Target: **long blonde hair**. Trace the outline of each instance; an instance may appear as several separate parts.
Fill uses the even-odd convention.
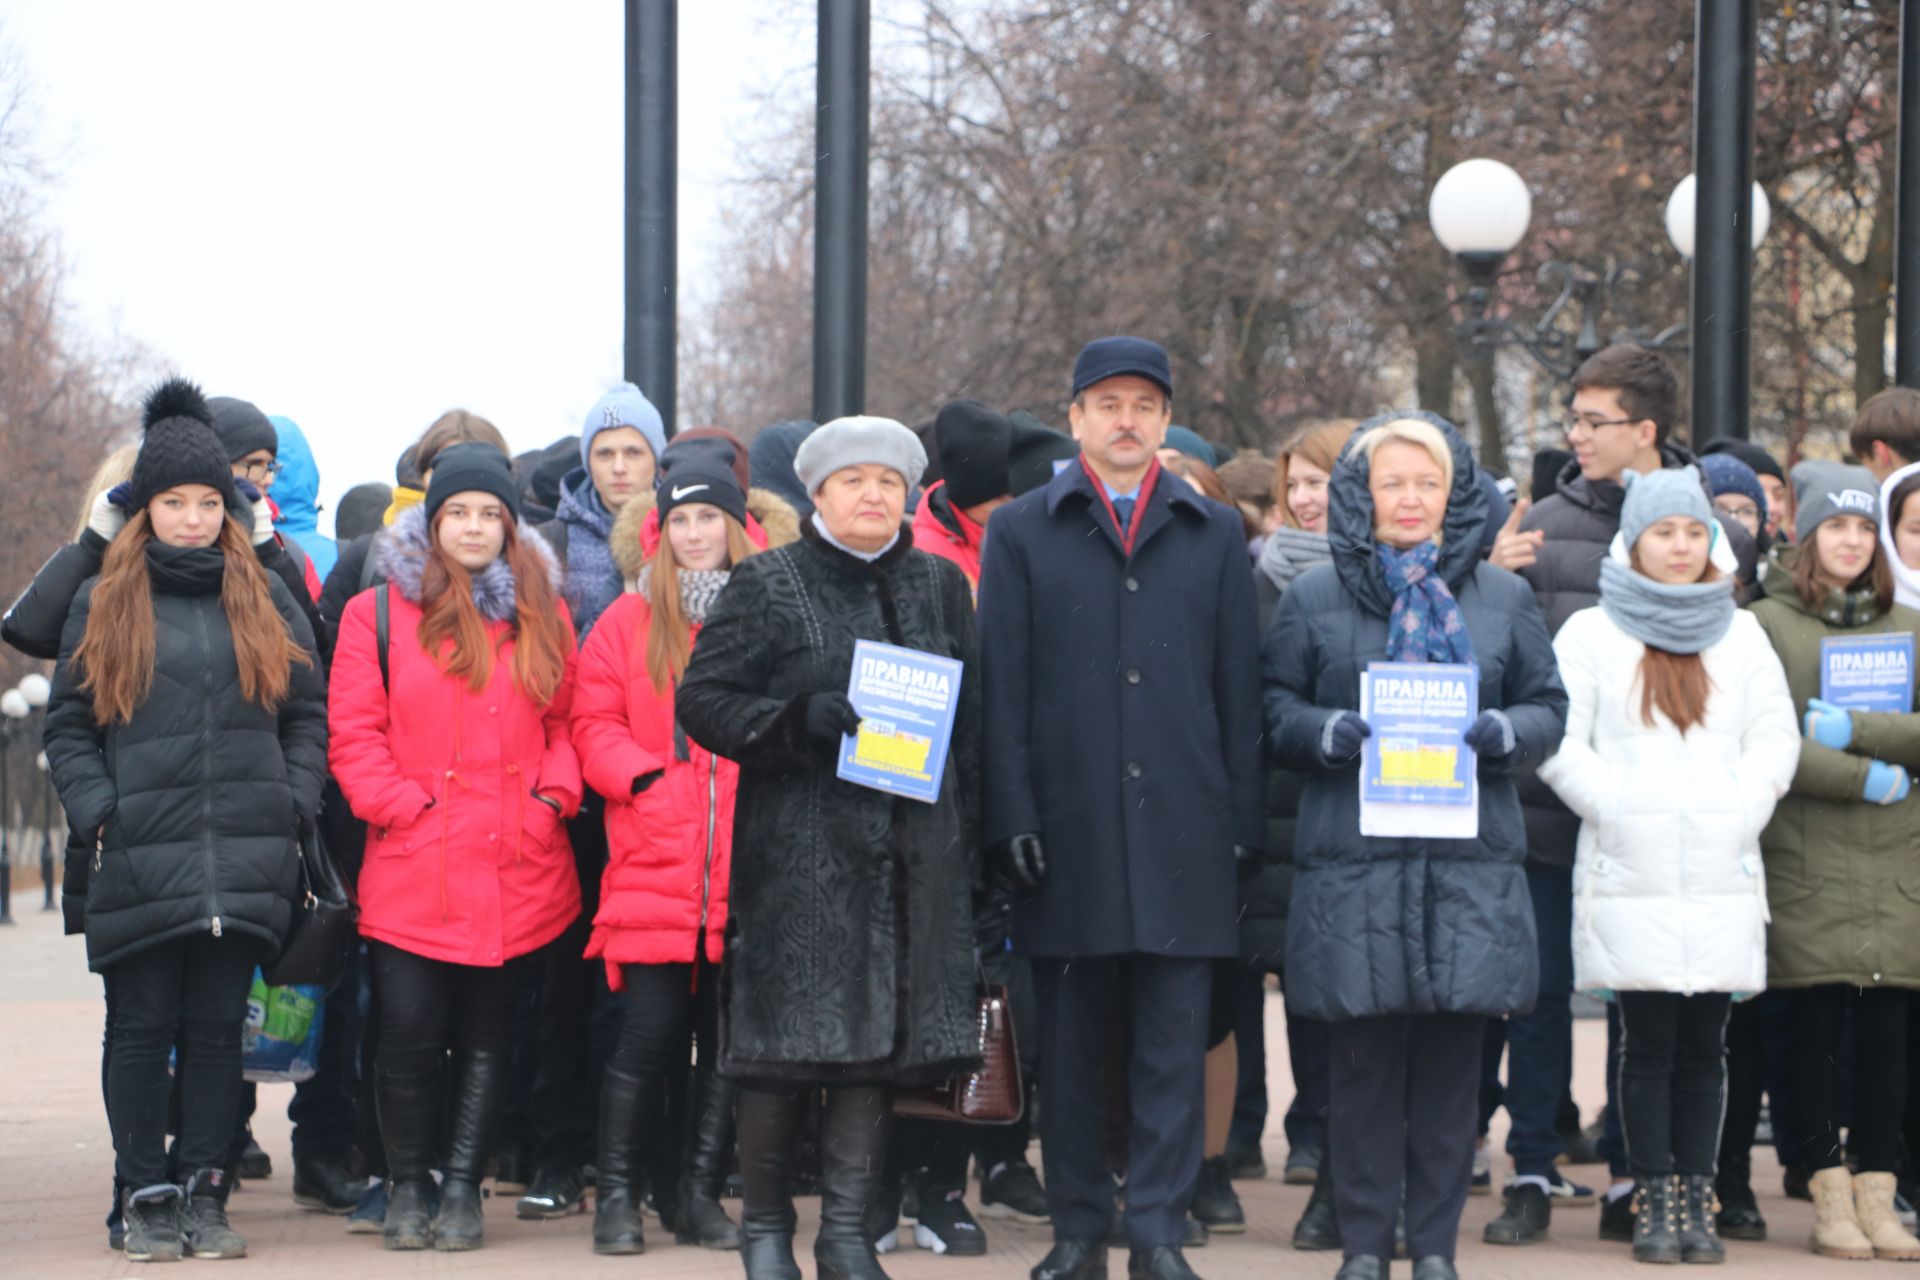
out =
[[[675,686],[687,667],[692,651],[692,627],[682,604],[679,582],[680,570],[663,520],[657,546],[649,561],[652,570],[648,593],[652,618],[645,637],[645,663],[655,691],[664,694]],[[729,514],[722,512],[727,528],[728,567],[735,567],[760,550],[751,540],[743,526]]]
[[[88,528],[94,504],[102,494],[120,484],[130,480],[139,449],[139,444],[129,443],[118,448],[106,455],[94,472],[76,522],[71,541],[78,541]]]

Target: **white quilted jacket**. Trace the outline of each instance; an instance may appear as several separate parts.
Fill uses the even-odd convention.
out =
[[[1538,773],[1582,820],[1574,876],[1573,949],[1576,987],[1585,991],[1756,992],[1765,988],[1767,899],[1758,837],[1795,774],[1802,737],[1780,662],[1754,617],[1740,610],[1724,639],[1701,654],[1713,686],[1706,720],[1683,736],[1656,708],[1652,728],[1641,722],[1638,668],[1645,649],[1595,606],[1574,614],[1557,635],[1554,647],[1570,703],[1565,739]]]

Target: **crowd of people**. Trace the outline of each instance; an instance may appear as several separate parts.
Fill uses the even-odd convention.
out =
[[[1911,991],[1920,987],[1920,726],[1911,681],[1920,581],[1920,391],[1886,390],[1859,408],[1845,462],[1781,464],[1747,441],[1680,442],[1674,372],[1648,349],[1606,347],[1575,373],[1562,449],[1536,457],[1528,495],[1483,468],[1452,423],[1417,410],[1295,425],[1269,454],[1220,450],[1177,424],[1170,362],[1150,340],[1095,339],[1071,369],[1068,430],[958,399],[917,430],[879,416],[676,433],[633,385],[603,395],[577,436],[514,458],[496,426],[463,409],[439,417],[398,460],[393,484],[350,489],[322,537],[313,456],[294,421],[172,378],[146,397],[139,440],[101,461],[75,528],[0,622],[7,643],[56,664],[44,746],[70,829],[62,901],[107,997],[101,1086],[115,1151],[109,1242],[134,1261],[245,1255],[226,1206],[236,1181],[267,1176],[240,1049],[250,989],[289,940],[307,858],[331,857],[352,881],[359,940],[323,1005],[320,1062],[293,1092],[293,1198],[399,1250],[481,1248],[486,1178],[528,1219],[593,1213],[581,1249],[642,1254],[651,1213],[679,1243],[740,1251],[748,1280],[797,1280],[795,1195],[822,1197],[814,1255],[822,1280],[885,1280],[880,1258],[907,1242],[961,1257],[988,1251],[982,1216],[1051,1225],[1054,1243],[1031,1280],[1106,1280],[1110,1246],[1126,1247],[1131,1280],[1194,1280],[1187,1250],[1247,1225],[1232,1181],[1266,1175],[1268,985],[1278,982],[1296,1094],[1284,1113],[1285,1180],[1313,1185],[1293,1246],[1342,1252],[1341,1280],[1379,1280],[1404,1255],[1418,1280],[1448,1280],[1467,1197],[1493,1189],[1489,1120],[1504,1105],[1511,1172],[1486,1241],[1521,1246],[1547,1237],[1557,1209],[1598,1204],[1598,1235],[1648,1263],[1724,1261],[1727,1241],[1765,1240],[1750,1167],[1764,1100],[1789,1192],[1813,1201],[1815,1254],[1920,1261],[1910,1202],[1920,1151]],[[1382,662],[1472,670],[1474,695],[1447,758],[1470,775],[1468,825],[1392,825],[1370,808],[1368,676]],[[958,664],[945,761],[926,800],[843,777],[842,748],[864,723],[848,680],[867,641]],[[978,1066],[983,983],[1009,991],[1025,1101],[1010,1125],[894,1115],[895,1102]],[[1836,643],[1904,657],[1905,691],[1878,711],[1844,707],[1824,679]],[[1573,993],[1605,1000],[1608,1104],[1587,1126],[1571,1100]],[[1602,1191],[1572,1182],[1565,1159],[1609,1165]]]

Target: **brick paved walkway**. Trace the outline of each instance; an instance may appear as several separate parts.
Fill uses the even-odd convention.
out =
[[[102,1009],[97,981],[86,973],[79,940],[61,938],[57,915],[42,915],[29,903],[13,929],[0,929],[0,1276],[8,1280],[67,1280],[124,1275],[142,1269],[107,1249],[101,1223],[109,1193],[111,1151],[99,1095],[98,1050]],[[469,1255],[385,1253],[375,1237],[347,1236],[340,1219],[301,1211],[290,1203],[291,1164],[285,1115],[289,1086],[263,1086],[254,1131],[276,1163],[274,1178],[245,1185],[231,1206],[234,1223],[250,1239],[251,1258],[217,1266],[222,1273],[361,1280],[389,1277],[694,1277],[737,1280],[738,1256],[674,1246],[654,1228],[652,1252],[635,1259],[598,1258],[590,1253],[587,1217],[544,1223],[517,1222],[505,1201],[488,1205],[488,1248]],[[1498,1211],[1497,1197],[1472,1199],[1463,1222],[1459,1269],[1468,1280],[1557,1280],[1562,1277],[1645,1276],[1621,1248],[1595,1240],[1596,1209],[1567,1209],[1555,1214],[1553,1241],[1525,1250],[1482,1246],[1480,1227]],[[1252,1226],[1242,1237],[1219,1237],[1191,1258],[1204,1280],[1331,1277],[1339,1262],[1331,1255],[1294,1253],[1285,1243],[1305,1200],[1305,1189],[1284,1186],[1276,1179],[1237,1183]],[[1770,1151],[1756,1152],[1756,1185],[1775,1240],[1731,1246],[1727,1277],[1867,1277],[1895,1270],[1890,1263],[1847,1265],[1817,1259],[1805,1250],[1810,1208],[1780,1197],[1778,1169]],[[983,1259],[947,1260],[910,1248],[884,1262],[894,1280],[1021,1280],[1049,1245],[1046,1229],[990,1222],[991,1250]],[[1602,1099],[1603,1024],[1576,1023],[1576,1093],[1589,1116]],[[1268,1020],[1274,1096],[1283,1106],[1290,1088],[1277,1005]],[[807,1251],[818,1203],[802,1201],[802,1268],[813,1274]],[[1266,1154],[1276,1174],[1284,1157],[1284,1141],[1274,1136]],[[1604,1184],[1604,1168],[1575,1169],[1576,1180]],[[1496,1182],[1506,1172],[1503,1158],[1496,1161]],[[189,1272],[216,1264],[187,1261]]]

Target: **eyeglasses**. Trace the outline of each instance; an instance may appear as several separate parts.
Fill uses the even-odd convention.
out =
[[[277,461],[248,463],[242,469],[241,474],[255,483],[261,483],[271,479],[276,476],[280,468]]]
[[[1607,420],[1597,419],[1587,415],[1574,414],[1567,418],[1563,424],[1564,434],[1570,439],[1577,433],[1591,434],[1601,428],[1617,425],[1630,425],[1641,420],[1633,418],[1624,418]]]

